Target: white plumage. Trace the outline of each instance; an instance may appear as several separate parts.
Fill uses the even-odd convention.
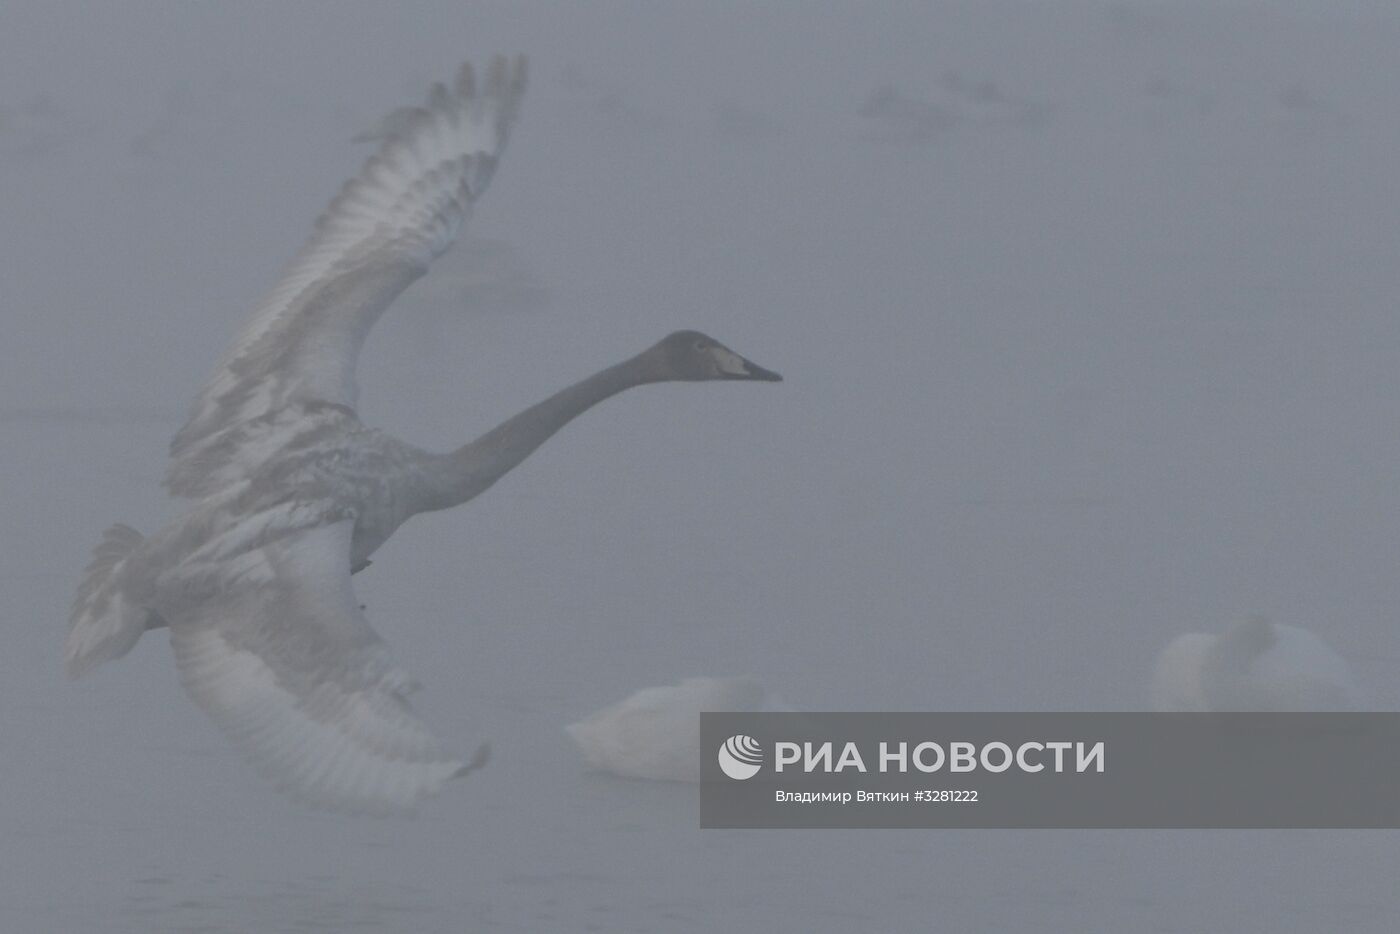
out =
[[[310,803],[368,812],[405,811],[465,767],[449,755],[407,704],[416,683],[392,663],[383,644],[363,616],[349,584],[348,557],[353,522],[344,520],[271,541],[246,555],[266,570],[248,583],[201,595],[172,627],[171,639],[183,687],[267,778],[291,794]]]
[[[565,728],[591,767],[626,777],[657,780],[700,781],[699,716],[701,712],[790,711],[790,707],[752,680],[745,679],[700,677],[686,679],[675,685],[646,688]]]
[[[470,65],[463,66],[452,89],[435,85],[425,107],[396,111],[396,132],[341,191],[317,222],[315,231],[233,343],[198,396],[188,421],[172,441],[167,486],[176,495],[201,497],[244,474],[258,459],[232,455],[244,448],[218,444],[228,431],[300,401],[328,402],[352,408],[356,405],[355,368],[363,341],[383,311],[451,245],[472,204],[489,183],[517,112],[524,87],[524,59],[512,65],[497,57],[480,88]]]
[[[1286,711],[1339,711],[1360,709],[1362,697],[1347,663],[1314,634],[1302,628],[1272,623],[1257,617],[1230,626],[1220,635],[1193,633],[1180,636],[1163,649],[1157,660],[1149,692],[1152,709],[1165,712]]]

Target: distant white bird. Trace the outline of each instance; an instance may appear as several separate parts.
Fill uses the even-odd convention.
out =
[[[383,125],[388,138],[318,220],[315,232],[219,364],[172,443],[166,486],[194,503],[186,514],[148,538],[124,525],[108,530],[80,584],[65,648],[65,670],[73,677],[129,651],[145,630],[168,626],[183,686],[231,740],[278,786],[310,804],[359,811],[399,813],[481,763],[481,755],[466,765],[445,751],[408,704],[416,683],[395,665],[352,592],[351,576],[402,523],[418,513],[451,507],[476,497],[584,410],[630,387],[671,380],[770,380],[780,378],[696,331],[676,332],[645,351],[564,389],[454,452],[431,454],[362,424],[356,413],[355,368],[361,345],[380,314],[450,246],[472,205],[488,184],[507,141],[525,87],[524,63],[496,59],[480,86],[466,65],[451,88],[436,85],[426,104]]]
[[[880,85],[868,95],[856,112],[868,122],[874,138],[894,143],[924,143],[958,127],[1034,127],[1043,124],[1049,116],[1049,107],[1043,102],[1008,96],[991,80],[967,81],[958,72],[950,71],[943,75],[933,96],[927,99],[909,96],[890,84]]]
[[[700,712],[792,711],[791,707],[753,681],[745,679],[698,677],[685,679],[676,685],[646,688],[565,728],[590,766],[625,777],[692,782],[700,780]]]
[[[1360,692],[1346,662],[1310,631],[1257,617],[1232,625],[1219,635],[1192,633],[1179,636],[1158,655],[1150,690],[1150,703],[1155,711],[1217,712],[1236,711],[1339,711],[1360,709]]]

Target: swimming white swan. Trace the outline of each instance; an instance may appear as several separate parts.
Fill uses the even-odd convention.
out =
[[[700,781],[699,720],[700,712],[791,711],[790,707],[755,682],[744,679],[698,677],[683,680],[678,685],[646,688],[565,728],[589,764],[595,768],[626,777],[678,781]]]
[[[426,105],[394,123],[393,134],[324,212],[311,238],[223,358],[173,441],[166,484],[172,493],[195,501],[184,516],[148,538],[123,525],[107,531],[79,588],[65,648],[65,668],[72,677],[127,652],[146,629],[168,626],[183,686],[231,740],[278,786],[310,804],[371,812],[404,811],[470,768],[446,752],[406,701],[416,683],[396,666],[353,595],[351,576],[404,521],[418,513],[458,505],[483,492],[575,416],[628,387],[670,380],[769,380],[780,379],[698,332],[677,332],[637,355],[570,386],[451,453],[431,454],[361,424],[355,412],[354,366],[367,333],[385,308],[452,243],[472,204],[487,186],[515,119],[524,87],[524,62],[496,59],[481,85],[464,65],[452,87],[434,86]]]
[[[1332,711],[1360,709],[1360,692],[1346,662],[1308,630],[1253,618],[1230,626],[1220,635],[1193,633],[1180,636],[1159,653],[1150,688],[1150,703],[1156,711]]]

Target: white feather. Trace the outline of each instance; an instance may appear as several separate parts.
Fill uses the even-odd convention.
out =
[[[356,400],[354,373],[362,342],[380,315],[453,241],[473,202],[486,187],[508,138],[524,87],[524,59],[511,64],[498,57],[479,87],[469,65],[464,65],[452,89],[435,86],[426,107],[416,109],[340,193],[318,221],[313,234],[225,354],[197,398],[187,422],[173,440],[166,486],[178,496],[206,496],[238,477],[236,462],[261,463],[256,455],[220,441],[240,426],[300,402],[322,402],[353,408]]]
[[[227,736],[269,780],[296,797],[313,805],[367,813],[410,812],[421,798],[437,792],[447,780],[463,770],[463,763],[447,754],[410,707],[404,695],[414,682],[390,663],[387,650],[362,615],[349,584],[348,559],[353,522],[346,520],[279,538],[255,550],[276,575],[272,581],[247,582],[241,574],[226,579],[213,597],[201,592],[187,607],[170,609],[171,641],[184,687]],[[217,578],[217,567],[202,571]]]

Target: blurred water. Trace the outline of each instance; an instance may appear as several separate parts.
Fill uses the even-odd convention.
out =
[[[1393,833],[700,833],[694,788],[612,780],[583,771],[561,726],[637,688],[695,674],[751,674],[804,709],[1141,709],[1152,655],[1175,634],[1258,612],[1315,630],[1349,660],[1379,707],[1395,710],[1400,527],[1400,351],[1395,24],[1307,11],[1299,19],[1233,6],[974,3],[903,6],[710,5],[686,12],[643,5],[129,4],[98,7],[8,3],[0,40],[0,569],[10,617],[0,669],[0,931],[565,930],[1393,931]],[[375,333],[362,368],[363,418],[424,446],[446,447],[679,326],[696,326],[788,377],[782,386],[666,386],[635,391],[590,413],[469,509],[415,520],[355,580],[373,621],[426,688],[419,709],[460,750],[491,739],[493,764],[403,823],[304,812],[261,785],[181,693],[163,638],[149,637],[126,659],[73,686],[61,681],[58,653],[73,583],[101,529],[119,519],[150,530],[175,512],[156,486],[169,433],[226,340],[363,152],[347,139],[456,65],[499,49],[528,51],[535,70],[523,122],[470,231],[478,241],[409,293]],[[879,85],[940,107],[949,70],[1047,107],[1034,125],[968,118],[932,133],[874,124],[856,110]]]

